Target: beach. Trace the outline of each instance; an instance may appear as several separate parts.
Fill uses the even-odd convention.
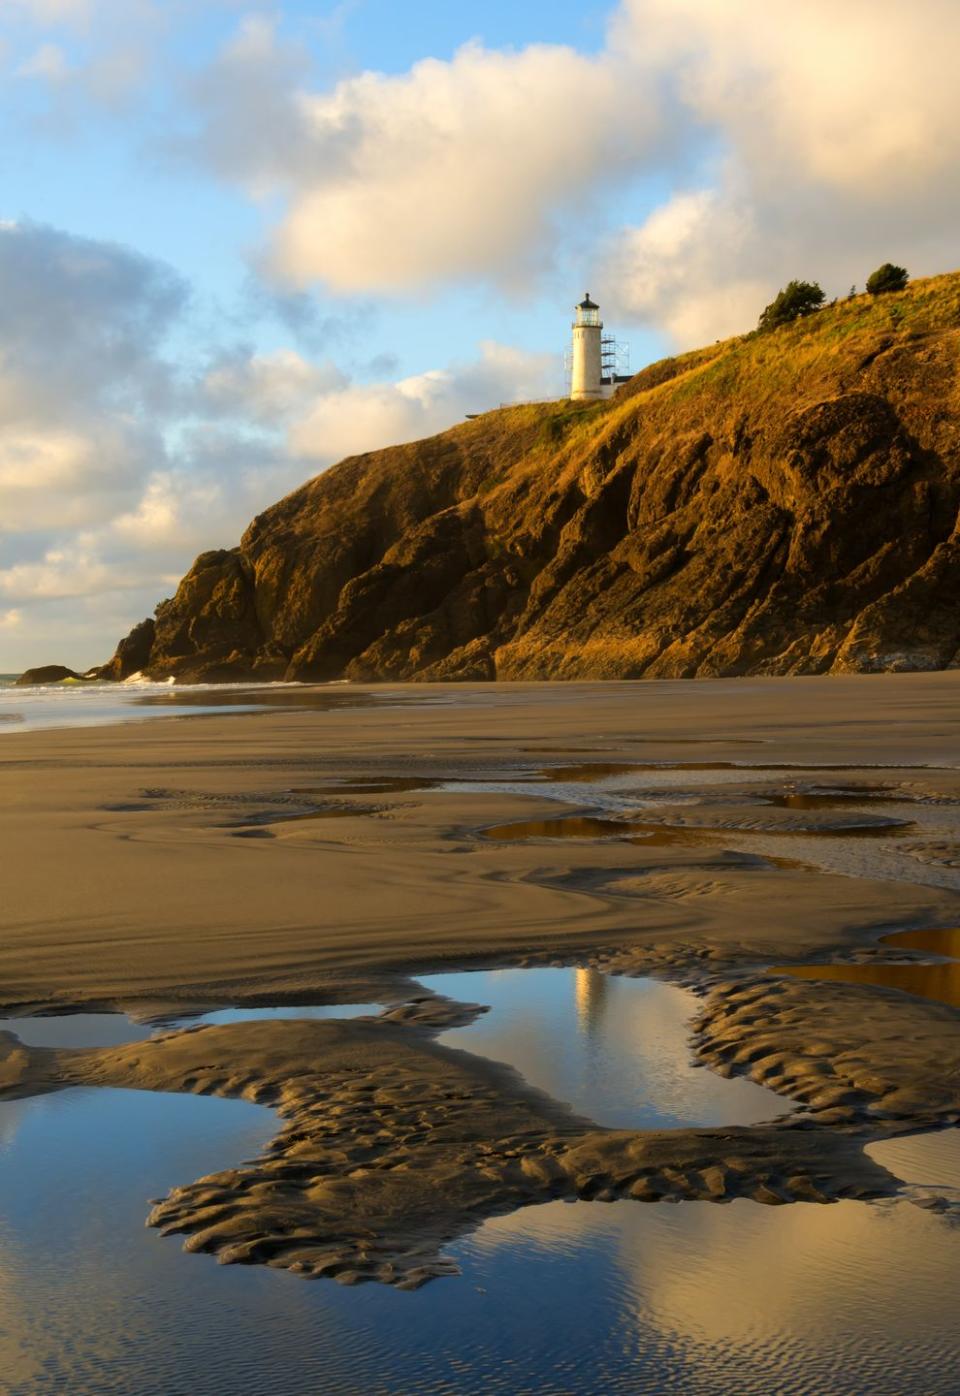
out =
[[[960,677],[934,674],[641,684],[401,686],[303,690],[280,707],[5,734],[0,742],[0,835],[5,858],[0,1010],[15,1032],[0,1036],[0,1086],[10,1102],[81,1087],[241,1098],[272,1109],[277,1132],[258,1159],[187,1178],[154,1201],[151,1224],[222,1260],[410,1290],[456,1272],[449,1246],[487,1220],[554,1199],[818,1204],[897,1197],[902,1183],[863,1147],[960,1121],[960,1015],[948,996],[789,975],[791,966],[929,964],[944,956],[879,940],[898,931],[948,935],[957,924],[960,883]],[[711,1075],[745,1077],[767,1088],[775,1109],[759,1123],[648,1129],[611,1128],[527,1081],[522,1071],[448,1044],[487,1007],[452,971],[510,969],[534,975],[562,966],[595,975],[576,990],[597,995],[612,975],[661,980],[691,990],[692,1053]],[[107,1014],[156,1027],[153,1037],[105,1046],[29,1046],[31,1015]],[[214,1010],[317,1004],[365,1006],[357,1018],[203,1021]],[[926,1204],[948,1212],[958,1206],[947,1189]]]
[[[820,877],[782,868],[737,870],[714,839],[686,847],[624,850],[618,843],[493,843],[476,837],[488,825],[563,814],[548,788],[527,783],[524,794],[475,791],[470,783],[510,785],[546,766],[585,762],[734,764],[748,777],[784,782],[778,764],[851,768],[846,773],[907,782],[921,795],[957,798],[960,679],[951,674],[685,684],[389,687],[332,711],[290,710],[21,734],[9,730],[0,749],[2,835],[6,869],[2,981],[5,1006],[120,1004],[196,998],[202,1002],[330,989],[363,975],[629,948],[693,968],[700,952],[728,947],[731,960],[812,953],[866,941],[879,926],[951,924],[958,873],[948,862],[913,861],[915,882]],[[709,867],[724,867],[724,884],[711,895],[637,895],[609,884],[591,891],[596,873],[703,876]],[[460,788],[344,793],[344,782],[385,777],[464,782]],[[764,836],[730,830],[729,843],[748,846]],[[658,786],[657,771],[638,771],[636,785]],[[695,787],[711,774],[692,770],[686,782]],[[919,885],[933,867],[938,886]]]

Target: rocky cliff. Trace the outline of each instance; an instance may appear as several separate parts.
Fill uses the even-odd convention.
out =
[[[678,677],[942,668],[960,662],[960,273],[913,284],[905,293],[845,301],[771,334],[746,336],[649,367],[602,405],[542,404],[493,411],[431,439],[345,460],[255,518],[236,549],[201,554],[173,597],[127,638],[103,673],[118,679],[139,668],[158,678],[233,680],[250,678],[403,680]]]

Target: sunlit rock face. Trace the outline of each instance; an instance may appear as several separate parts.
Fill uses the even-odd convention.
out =
[[[848,300],[771,334],[742,337],[643,370],[609,402],[537,404],[492,411],[429,440],[348,459],[255,518],[236,550],[205,553],[160,608],[144,667],[152,677],[437,680],[667,677],[939,669],[958,662],[960,571],[960,409],[957,370],[960,335],[960,273],[916,284],[901,295]],[[140,629],[134,649],[138,660],[148,633]]]

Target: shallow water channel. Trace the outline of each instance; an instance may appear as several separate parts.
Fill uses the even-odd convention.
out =
[[[257,1154],[275,1128],[272,1113],[247,1102],[119,1090],[76,1089],[0,1105],[0,1369],[9,1396],[121,1394],[143,1396],[317,1396],[519,1396],[681,1392],[699,1396],[833,1395],[944,1396],[955,1391],[954,1289],[960,1273],[960,1231],[908,1202],[764,1207],[751,1203],[550,1203],[492,1220],[447,1249],[463,1272],[411,1294],[372,1285],[347,1290],[259,1267],[222,1267],[143,1227],[149,1197]],[[511,1063],[532,1083],[603,1123],[647,1127],[760,1120],[783,1112],[788,1103],[750,1082],[724,1080],[687,1062],[691,996],[656,981],[611,979],[590,971],[549,969],[429,976],[421,982],[440,993],[492,1006],[475,1024],[445,1033],[442,1042]],[[28,1042],[65,1031],[76,1045],[143,1038],[152,1030],[112,1014],[7,1021]],[[956,1177],[956,1131],[934,1137],[934,1174],[922,1139],[877,1147],[894,1151],[900,1175],[922,1183]],[[256,1016],[350,1016],[374,1005],[219,1010],[196,1023]]]
[[[942,957],[935,962],[883,962],[875,959],[868,962],[802,965],[777,967],[776,972],[785,973],[797,978],[851,983],[897,990],[960,1008],[960,931],[956,928],[933,928],[924,930],[903,931],[881,937],[879,945],[925,953]]]

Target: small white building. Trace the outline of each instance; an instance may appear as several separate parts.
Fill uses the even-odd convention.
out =
[[[599,307],[587,292],[584,298],[575,308],[575,317],[572,327],[572,342],[570,358],[570,396],[572,400],[599,400],[610,396],[618,383],[627,381],[630,375],[616,372],[627,350],[611,336],[604,336]]]

